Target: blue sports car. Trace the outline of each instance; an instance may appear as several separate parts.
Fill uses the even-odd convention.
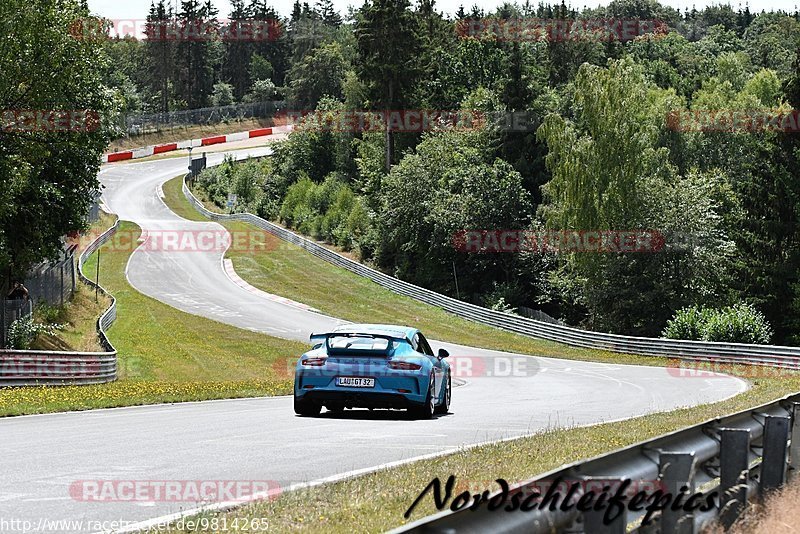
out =
[[[367,408],[406,409],[417,418],[429,419],[436,413],[448,413],[452,390],[450,366],[445,360],[449,354],[441,348],[436,356],[422,333],[414,328],[397,326],[362,324],[341,326],[328,333],[312,335],[313,348],[301,356],[297,364],[294,388],[294,410],[299,415],[314,416],[319,414],[323,406],[332,411],[341,411],[347,408]]]

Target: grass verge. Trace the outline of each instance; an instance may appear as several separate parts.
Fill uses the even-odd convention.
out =
[[[117,298],[118,318],[107,333],[119,352],[119,380],[115,383],[94,386],[9,388],[0,389],[0,416],[17,415],[157,403],[289,394],[292,386],[291,380],[275,362],[302,354],[307,345],[240,329],[179,311],[142,294],[129,285],[124,273],[130,252],[126,247],[113,247],[113,240],[101,248],[100,283]],[[136,237],[140,231],[135,224],[123,222],[120,230]],[[95,273],[97,254],[90,257],[85,267],[86,272]]]
[[[747,508],[740,518],[727,533],[733,534],[756,534],[760,533],[779,534],[795,534],[799,531],[797,523],[800,516],[800,477],[795,476],[781,489],[768,494],[765,499],[748,504]],[[725,530],[719,523],[708,530],[708,534],[725,534]]]
[[[107,309],[111,302],[109,298],[102,294],[97,295],[96,300],[94,291],[79,281],[71,299],[63,305],[56,307],[39,304],[34,311],[34,321],[42,323],[56,323],[65,327],[53,335],[40,334],[31,346],[32,350],[94,352],[100,352],[104,350],[99,342],[96,330],[97,319]]]

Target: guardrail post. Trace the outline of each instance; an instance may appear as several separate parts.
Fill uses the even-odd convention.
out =
[[[775,489],[783,485],[786,479],[788,443],[790,432],[790,418],[786,416],[776,416],[766,415],[765,420],[765,425],[762,446],[763,444],[762,459],[759,481],[759,493],[763,496],[770,490]]]
[[[627,525],[627,508],[624,508],[618,516],[614,520],[609,523],[605,522],[606,508],[596,510],[593,506],[590,510],[582,513],[583,532],[587,534],[625,534]],[[610,478],[602,477],[602,482],[615,488],[622,484],[625,479],[619,478]],[[587,477],[582,479],[585,484],[592,481],[596,477]]]
[[[749,471],[749,461],[748,457],[750,436],[749,430],[734,428],[720,428],[720,522],[726,530],[730,528],[744,510],[747,496],[747,479]]]
[[[627,523],[627,509],[623,510],[618,517],[608,524],[603,521],[607,510],[596,510],[592,509],[583,513],[583,526],[585,534],[625,534]]]
[[[682,488],[687,487],[690,494],[694,491],[693,480],[694,476],[695,456],[692,452],[685,453],[681,452],[661,452],[659,456],[659,473],[664,492],[676,495],[680,494]],[[661,533],[694,534],[694,516],[680,508],[674,511],[671,506],[661,511],[660,528]]]
[[[790,469],[790,476],[794,476],[800,473],[800,402],[792,402],[791,406],[792,420],[791,443],[789,459]]]

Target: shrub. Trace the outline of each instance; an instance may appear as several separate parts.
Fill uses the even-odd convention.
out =
[[[304,218],[304,212],[308,211],[309,197],[315,188],[315,185],[308,176],[304,176],[298,181],[289,187],[280,210],[280,218],[288,227],[298,226]]]
[[[673,319],[669,321],[662,334],[665,338],[737,343],[768,344],[772,337],[772,330],[764,315],[749,304],[740,303],[733,306],[715,310],[692,307],[679,310]]]
[[[9,327],[7,344],[8,348],[18,350],[28,350],[33,342],[40,334],[55,335],[57,331],[63,329],[65,325],[37,323],[30,317],[24,317],[13,322]]]
[[[275,219],[279,215],[280,209],[279,202],[272,198],[266,195],[261,195],[258,200],[255,207],[255,211],[258,216],[267,220]]]
[[[712,315],[705,325],[703,340],[724,342],[761,344],[768,344],[772,337],[772,329],[763,314],[750,305],[741,303],[723,309]]]
[[[713,310],[692,306],[680,310],[675,314],[674,318],[668,321],[667,325],[661,336],[671,339],[698,340],[703,340],[703,332],[706,322],[713,313]]]
[[[518,284],[512,282],[510,283],[503,282],[503,283],[494,282],[490,291],[481,297],[483,306],[493,310],[498,311],[515,314],[517,313],[517,308],[512,305],[519,297],[522,291]]]

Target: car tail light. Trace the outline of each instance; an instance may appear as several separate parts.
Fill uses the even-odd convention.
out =
[[[326,362],[326,358],[320,357],[311,358],[303,359],[301,363],[305,366],[323,366]]]
[[[397,370],[418,370],[422,368],[422,365],[410,362],[400,361],[390,361],[388,364],[389,368]]]

